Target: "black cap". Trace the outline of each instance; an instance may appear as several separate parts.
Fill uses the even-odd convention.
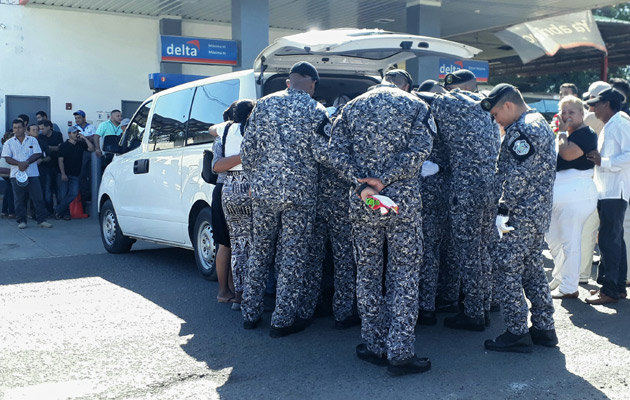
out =
[[[301,61],[294,64],[290,70],[289,74],[297,73],[304,76],[310,76],[313,80],[318,81],[320,80],[317,70],[310,62]]]
[[[502,83],[495,86],[485,99],[481,100],[480,104],[482,108],[486,111],[490,111],[501,99],[505,94],[510,93],[517,92],[516,87],[506,83]]]
[[[456,71],[445,76],[444,81],[446,85],[454,85],[463,83],[472,80],[476,80],[476,77],[474,73],[466,69],[461,69]]]
[[[439,85],[439,82],[429,79],[421,83],[419,87],[417,89],[418,92],[430,92],[433,88],[434,86]]]
[[[586,100],[586,104],[593,105],[599,102],[606,101],[613,103],[621,104],[626,100],[623,94],[617,90],[613,88],[609,88],[602,91],[595,97],[587,101]]]
[[[386,72],[385,76],[389,76],[402,75],[407,81],[409,85],[409,88],[411,88],[413,84],[413,81],[411,76],[407,71],[400,69],[393,69]]]

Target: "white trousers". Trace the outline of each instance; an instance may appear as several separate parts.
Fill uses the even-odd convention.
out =
[[[582,243],[581,253],[582,253],[581,259],[580,280],[588,280],[590,277],[592,272],[593,256],[593,252],[596,244],[600,222],[597,210],[595,209],[588,217],[583,227],[581,243]]]
[[[569,294],[577,291],[579,282],[582,257],[582,234],[585,223],[590,215],[596,210],[597,202],[597,190],[592,179],[592,171],[579,171],[572,169],[558,172],[554,186],[554,200],[550,227],[546,237],[549,248],[554,260],[553,278],[560,283],[559,290],[563,293]]]

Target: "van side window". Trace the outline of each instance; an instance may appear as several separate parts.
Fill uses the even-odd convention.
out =
[[[140,146],[142,142],[150,109],[153,101],[149,101],[141,106],[126,130],[123,149],[125,152],[130,151]]]
[[[188,124],[188,135],[186,145],[191,145],[212,142],[215,138],[208,133],[208,128],[212,125],[223,122],[223,111],[228,108],[230,104],[239,98],[240,81],[237,79],[232,80],[217,82],[198,87],[196,91]]]
[[[154,151],[165,150],[183,146],[185,142],[186,134],[186,129],[194,88],[190,88],[165,95],[158,98],[152,116],[148,142],[149,146],[148,151]]]

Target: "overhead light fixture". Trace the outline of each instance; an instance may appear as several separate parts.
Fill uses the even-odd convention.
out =
[[[408,8],[409,7],[410,7],[418,5],[428,6],[441,7],[442,0],[407,0],[406,4]]]
[[[474,11],[476,14],[480,14],[481,12],[482,11],[478,9]]]
[[[395,20],[390,18],[381,18],[374,20],[375,23],[382,24],[386,24],[395,22]]]

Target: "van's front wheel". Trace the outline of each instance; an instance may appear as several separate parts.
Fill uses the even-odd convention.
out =
[[[128,252],[131,248],[135,240],[131,239],[123,234],[118,222],[116,214],[112,204],[110,200],[107,200],[102,206],[100,214],[101,236],[104,247],[109,252],[114,254]]]
[[[207,279],[211,280],[214,274],[215,268],[215,262],[216,248],[212,233],[211,216],[211,210],[209,207],[203,209],[196,218],[194,233],[194,249],[196,264],[203,277]]]

